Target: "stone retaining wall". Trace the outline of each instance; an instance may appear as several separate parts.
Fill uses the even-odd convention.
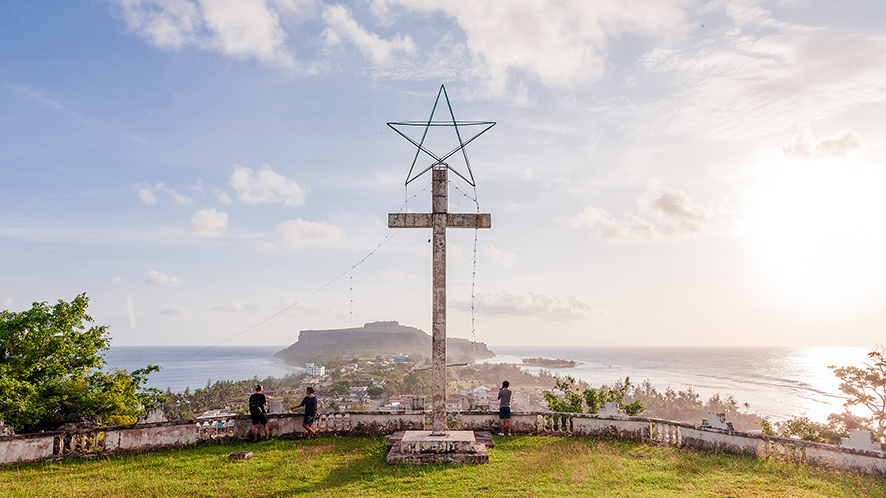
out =
[[[611,415],[540,412],[514,412],[512,416],[512,432],[520,434],[555,434],[571,436],[627,439],[713,451],[748,455],[801,464],[825,465],[886,476],[886,452],[877,450],[883,446],[873,442],[870,449],[857,449],[785,438],[746,433],[720,428],[687,424],[657,419]],[[138,451],[191,445],[214,438],[251,439],[253,427],[249,416],[220,416],[200,421],[169,422],[47,433],[0,437],[0,464],[5,464],[126,451]],[[320,415],[314,426],[319,432],[332,432],[343,435],[381,435],[403,430],[423,430],[430,412],[380,412],[354,411]],[[497,413],[476,411],[453,414],[451,418],[457,429],[498,431],[499,423]],[[304,432],[301,413],[269,415],[269,431],[272,437],[301,437]]]

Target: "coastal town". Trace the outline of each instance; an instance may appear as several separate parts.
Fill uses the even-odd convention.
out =
[[[331,360],[329,366],[310,363],[304,364],[304,372],[277,380],[263,380],[269,386],[264,391],[269,401],[269,413],[285,413],[300,400],[308,386],[315,388],[320,413],[363,410],[370,411],[422,411],[429,408],[428,370],[422,370],[427,361],[422,357],[394,354],[369,358],[356,358],[349,361]],[[491,376],[497,373],[510,373],[520,380],[532,380],[531,384],[523,386],[513,380],[511,405],[515,410],[532,411],[548,410],[541,391],[553,389],[553,377],[545,372],[534,376],[516,365],[500,364],[475,364],[450,368],[446,403],[447,413],[454,414],[467,411],[499,411],[498,392],[503,379],[493,382]],[[212,417],[227,413],[245,413],[249,386],[244,382],[244,391],[239,393],[229,391],[232,396],[228,399],[218,399],[224,406],[213,406],[202,413],[201,417]]]

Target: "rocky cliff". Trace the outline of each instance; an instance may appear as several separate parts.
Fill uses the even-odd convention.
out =
[[[299,332],[298,341],[275,355],[288,363],[301,366],[303,362],[318,361],[331,358],[374,357],[378,355],[388,356],[400,354],[431,357],[431,336],[420,329],[401,325],[395,321],[368,323],[358,328],[326,330],[304,330]],[[496,356],[484,343],[473,343],[465,339],[457,338],[447,338],[447,357],[449,362],[471,362],[478,359]]]

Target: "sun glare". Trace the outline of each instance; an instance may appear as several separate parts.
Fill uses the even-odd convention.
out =
[[[883,275],[886,268],[886,184],[882,175],[864,166],[839,160],[820,160],[811,162],[786,161],[761,189],[756,201],[750,228],[762,256],[775,274],[797,291],[813,297],[831,298],[850,297],[866,290]]]

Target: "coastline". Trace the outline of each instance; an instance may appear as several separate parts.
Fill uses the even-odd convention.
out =
[[[532,372],[543,370],[584,380],[593,386],[609,384],[629,376],[635,385],[647,379],[661,392],[669,387],[677,391],[691,388],[705,400],[718,393],[723,397],[733,395],[740,406],[748,402],[750,411],[775,421],[804,415],[818,421],[825,421],[828,414],[842,411],[843,398],[838,389],[838,381],[827,368],[828,364],[847,365],[863,361],[867,349],[856,347],[814,347],[810,348],[764,347],[730,348],[503,346],[490,345],[497,356],[479,361],[490,363],[513,363]],[[107,356],[108,368],[118,367],[130,370],[157,363],[164,369],[149,376],[148,386],[178,391],[205,387],[208,382],[274,377],[301,372],[303,368],[287,365],[272,355],[286,346],[151,347],[113,346]],[[521,364],[524,357],[540,357],[578,361],[573,368],[552,369]]]

